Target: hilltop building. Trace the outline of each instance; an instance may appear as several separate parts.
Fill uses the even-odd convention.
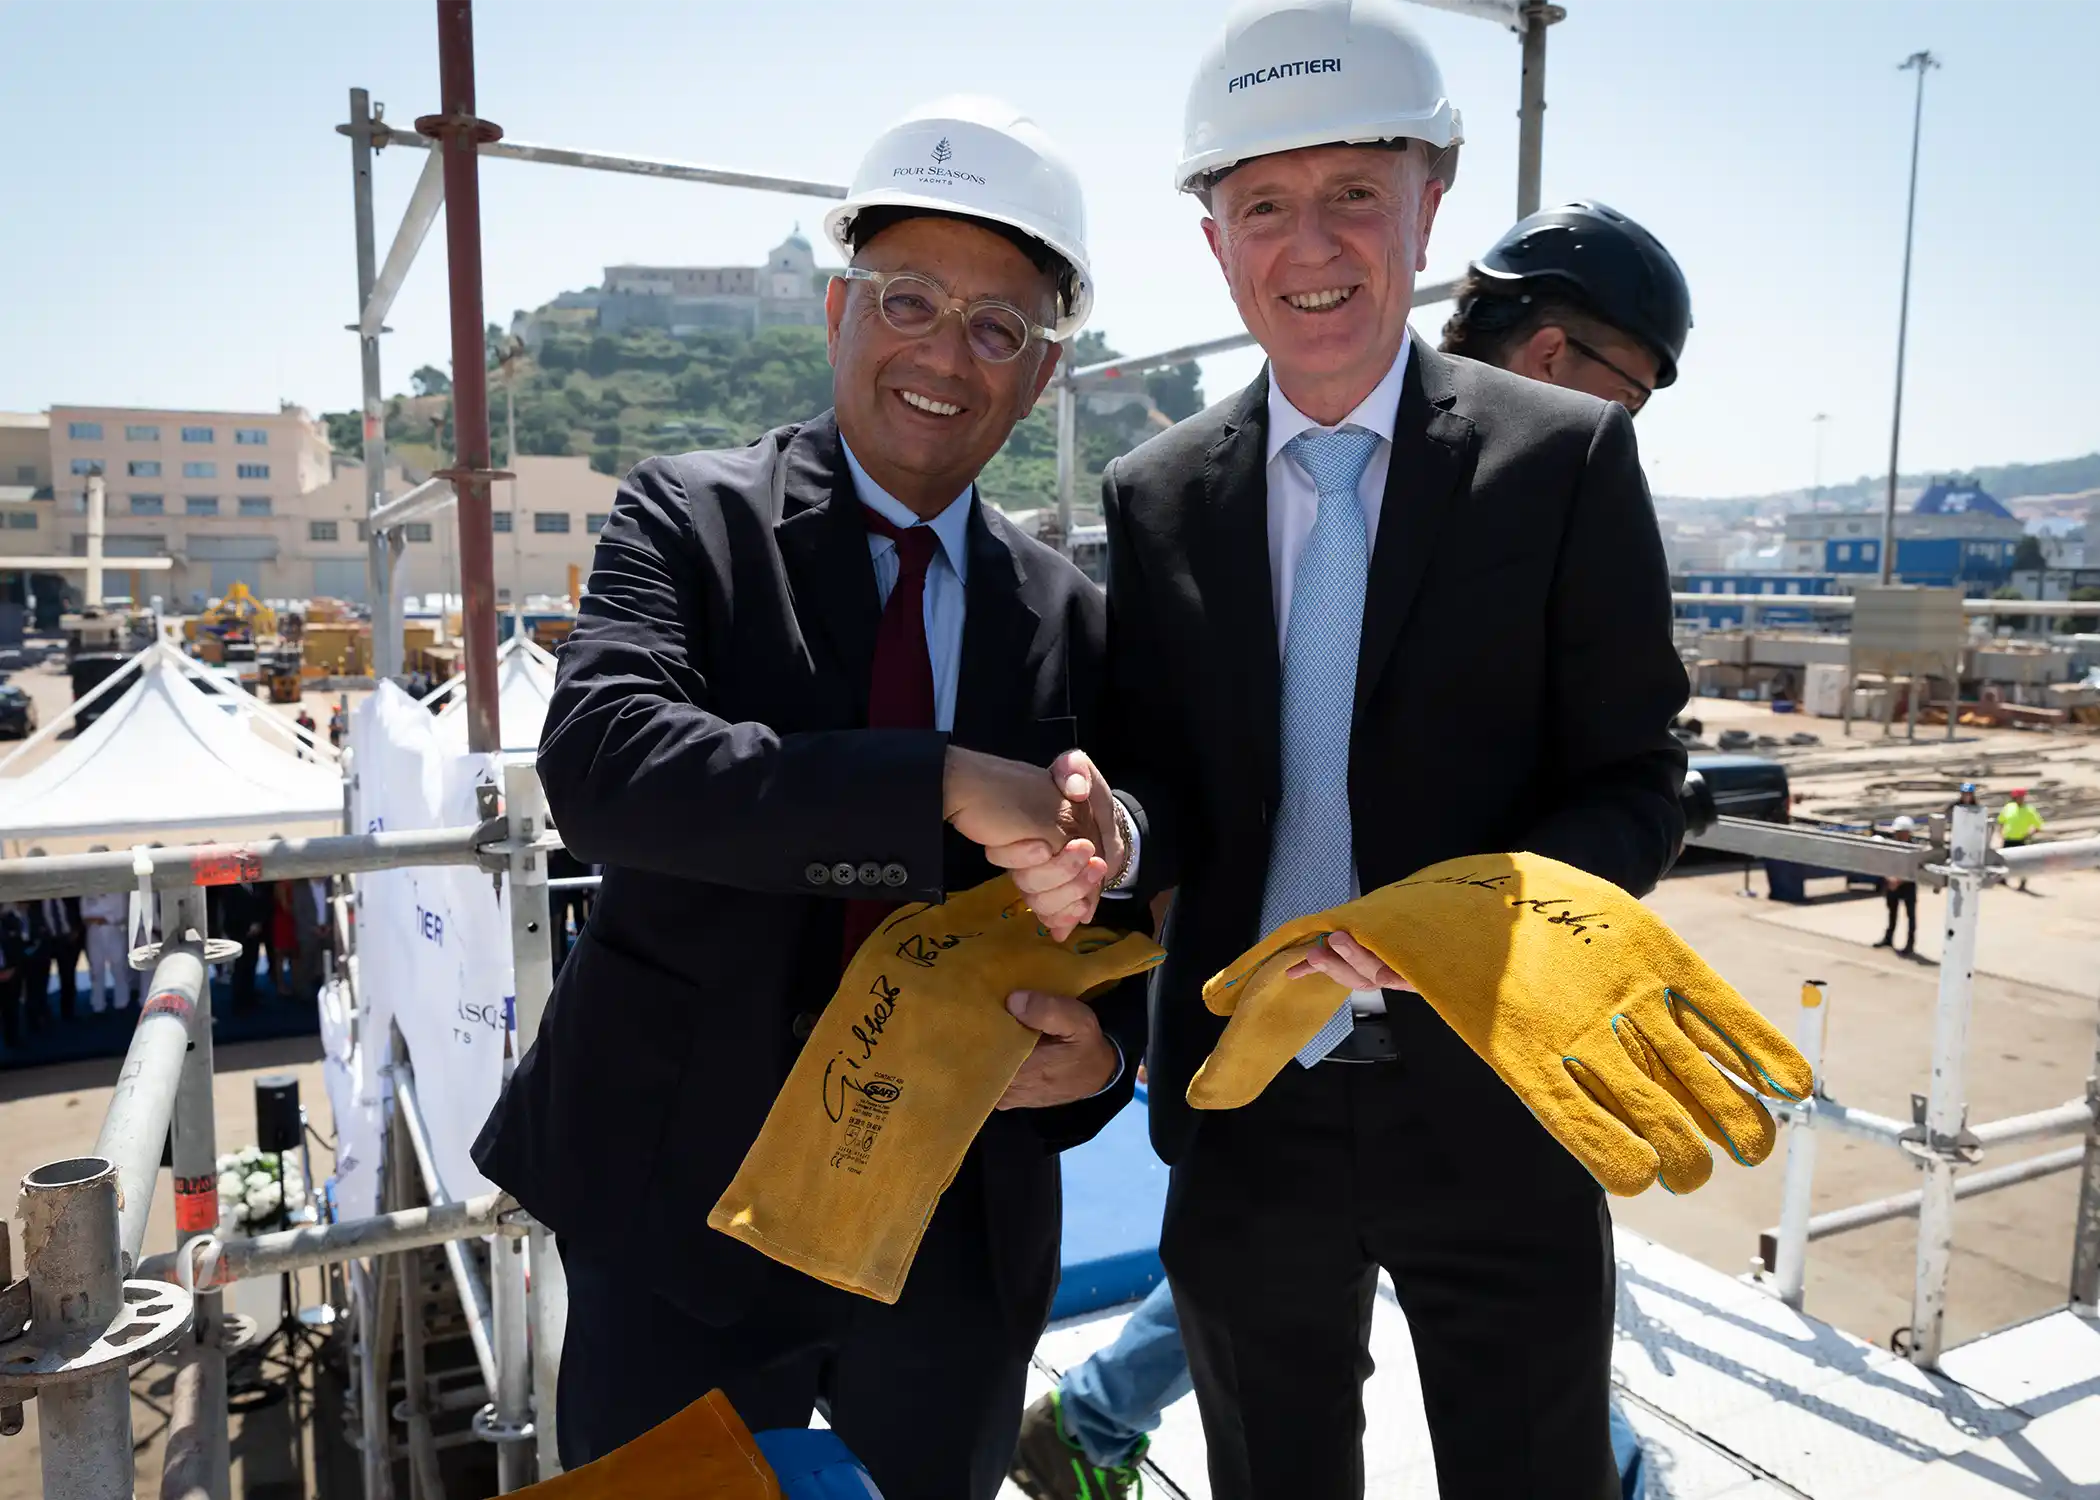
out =
[[[560,294],[549,306],[515,317],[512,330],[536,353],[547,331],[572,327],[611,334],[656,327],[678,336],[710,330],[749,333],[770,326],[823,326],[825,289],[834,268],[818,267],[810,240],[797,229],[768,253],[765,264],[756,266],[698,267],[619,265],[606,267],[600,287]]]

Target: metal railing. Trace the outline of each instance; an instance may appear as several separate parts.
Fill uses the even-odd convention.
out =
[[[27,1277],[0,1293],[0,1330],[27,1329],[0,1345],[0,1418],[9,1399],[39,1399],[46,1496],[98,1500],[132,1493],[128,1368],[146,1353],[182,1348],[162,1497],[226,1495],[226,1380],[219,1300],[224,1287],[243,1278],[351,1262],[357,1290],[358,1403],[368,1500],[389,1500],[398,1424],[413,1474],[434,1476],[441,1439],[432,1431],[416,1257],[443,1249],[487,1396],[472,1431],[496,1445],[502,1491],[556,1473],[554,1380],[567,1310],[552,1239],[500,1193],[454,1203],[435,1169],[409,1057],[399,1043],[388,1072],[393,1103],[377,1216],[227,1242],[217,1240],[207,967],[235,950],[207,936],[204,895],[209,884],[464,863],[501,872],[508,887],[520,1054],[536,1034],[553,981],[547,892],[587,881],[549,881],[545,856],[556,846],[534,766],[523,760],[505,763],[503,814],[473,827],[0,861],[0,900],[117,890],[157,891],[165,945],[133,955],[155,974],[93,1157],[39,1167],[25,1183]],[[1949,904],[1930,1089],[1908,1123],[1841,1104],[1821,1082],[1823,987],[1805,988],[1801,1044],[1820,1077],[1815,1095],[1780,1109],[1790,1123],[1781,1222],[1766,1238],[1772,1285],[1782,1299],[1800,1305],[1808,1243],[1834,1233],[1914,1214],[1920,1222],[1909,1354],[1924,1366],[1938,1363],[1957,1200],[2076,1165],[2084,1170],[2071,1297],[2086,1306],[2100,1294],[2100,1134],[2089,1098],[1969,1128],[1962,1075],[1981,891],[2009,874],[2100,865],[2100,838],[1989,853],[1982,809],[1956,808],[1946,848],[1718,818],[1691,836],[1700,845],[1945,885]],[[1831,1129],[1901,1150],[1923,1174],[1917,1191],[1816,1216],[1809,1212],[1817,1133]],[[173,1133],[178,1247],[141,1258],[161,1144]],[[2084,1133],[2084,1145],[1958,1178],[1983,1151]],[[386,1401],[397,1343],[408,1396],[397,1413]],[[492,1243],[486,1277],[467,1245],[477,1238]]]
[[[452,1440],[434,1435],[426,1402],[416,1257],[436,1247],[446,1254],[488,1400],[473,1420],[472,1437],[495,1445],[503,1493],[560,1471],[554,1447],[554,1380],[567,1307],[553,1240],[502,1193],[454,1202],[436,1171],[405,1047],[387,1070],[393,1103],[383,1156],[381,1214],[355,1220],[219,1241],[208,967],[238,956],[239,944],[209,939],[204,895],[209,886],[438,865],[475,865],[503,876],[511,928],[519,1054],[536,1034],[552,981],[545,855],[557,847],[534,766],[522,758],[504,764],[504,814],[474,826],[0,861],[0,901],[134,890],[154,901],[167,942],[131,955],[154,973],[93,1156],[39,1167],[25,1180],[24,1275],[11,1283],[0,1252],[0,1438],[20,1429],[19,1402],[38,1400],[44,1494],[51,1500],[115,1500],[135,1492],[128,1370],[149,1354],[179,1354],[161,1493],[165,1500],[230,1497],[223,1289],[239,1280],[349,1263],[357,1287],[359,1408],[367,1500],[390,1498],[395,1416],[386,1399],[397,1337],[408,1394],[399,1423],[417,1485],[436,1480],[436,1452]],[[176,1248],[142,1257],[163,1143],[173,1140]],[[484,1278],[467,1245],[489,1240],[491,1274]]]
[[[1774,1294],[1794,1308],[1803,1306],[1807,1244],[1813,1240],[1906,1216],[1919,1219],[1907,1353],[1916,1365],[1936,1368],[1943,1350],[1946,1299],[1957,1200],[2074,1168],[2084,1170],[2069,1301],[2086,1306],[2100,1299],[2100,1129],[2095,1122],[2095,1080],[2089,1080],[2086,1099],[1971,1127],[1965,1095],[1966,1043],[1974,996],[1974,964],[1983,890],[2011,876],[2100,866],[2100,837],[1991,851],[1986,809],[1958,804],[1947,819],[1945,844],[1910,843],[1726,817],[1693,832],[1687,841],[1702,847],[1942,887],[1946,895],[1929,1091],[1913,1097],[1913,1118],[1907,1122],[1843,1105],[1829,1095],[1822,1062],[1827,1008],[1822,980],[1803,985],[1797,1040],[1818,1081],[1810,1098],[1774,1109],[1789,1122],[1780,1223],[1760,1236],[1759,1258]],[[1898,1150],[1920,1170],[1921,1186],[1911,1192],[1816,1215],[1811,1210],[1817,1133],[1832,1130]],[[1983,1151],[2080,1134],[2087,1144],[1986,1171],[1956,1175],[1979,1161]],[[2096,1033],[2095,1077],[2100,1079],[2100,1033]]]

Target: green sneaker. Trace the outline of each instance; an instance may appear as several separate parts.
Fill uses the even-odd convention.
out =
[[[1009,1477],[1033,1500],[1141,1500],[1144,1486],[1138,1465],[1149,1447],[1149,1437],[1144,1437],[1125,1463],[1111,1467],[1096,1466],[1066,1430],[1062,1420],[1060,1394],[1054,1391],[1036,1400],[1025,1412]]]

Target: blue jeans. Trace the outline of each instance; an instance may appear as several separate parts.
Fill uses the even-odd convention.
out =
[[[1060,1402],[1066,1430],[1097,1466],[1112,1467],[1129,1462],[1145,1435],[1158,1427],[1163,1409],[1193,1389],[1178,1319],[1167,1282],[1161,1281],[1130,1316],[1114,1342],[1064,1374]]]
[[[1163,1409],[1192,1390],[1177,1314],[1167,1284],[1163,1279],[1134,1311],[1113,1342],[1064,1374],[1060,1403],[1066,1430],[1096,1466],[1112,1467],[1130,1462],[1144,1436],[1158,1427]],[[1645,1500],[1645,1471],[1639,1441],[1614,1401],[1610,1409],[1611,1440],[1621,1479],[1622,1500]]]

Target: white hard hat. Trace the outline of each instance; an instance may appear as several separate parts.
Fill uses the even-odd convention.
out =
[[[1071,266],[1073,287],[1054,325],[1058,339],[1068,339],[1084,325],[1091,311],[1093,291],[1085,244],[1085,213],[1079,178],[1043,130],[1015,107],[990,97],[953,96],[920,107],[882,133],[862,159],[848,197],[825,217],[825,233],[850,262],[849,228],[860,211],[876,207],[919,208],[987,220],[1014,228],[1041,243]]]
[[[1449,101],[1434,57],[1402,15],[1397,0],[1247,0],[1229,15],[1220,36],[1205,50],[1187,98],[1183,155],[1174,172],[1179,191],[1201,191],[1215,175],[1254,157],[1315,146],[1415,139],[1442,153],[1438,171],[1448,185],[1456,174],[1457,150],[1463,139],[1460,113]]]
[[[1896,832],[1913,832],[1916,826],[1915,821],[1910,815],[1899,815],[1891,822],[1891,831]]]

